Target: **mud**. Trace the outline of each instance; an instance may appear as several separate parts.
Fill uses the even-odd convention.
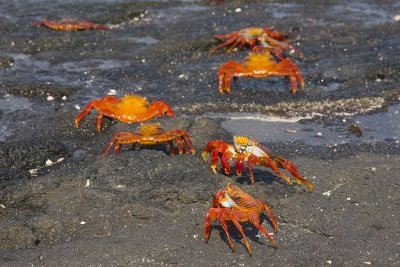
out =
[[[89,266],[189,266],[255,266],[259,265],[284,266],[393,266],[399,264],[399,210],[400,132],[399,119],[400,81],[398,75],[400,55],[399,4],[394,1],[226,1],[222,4],[199,1],[37,1],[17,1],[0,3],[0,244],[0,266]],[[304,53],[305,59],[293,59],[302,71],[306,84],[304,90],[291,94],[290,84],[282,77],[260,79],[240,78],[230,94],[218,94],[216,74],[219,65],[230,60],[242,61],[248,52],[208,54],[209,49],[218,43],[211,36],[252,26],[271,26],[290,33],[292,43]],[[177,117],[158,119],[167,130],[181,128],[188,132],[197,150],[196,154],[170,156],[167,146],[124,146],[120,155],[102,156],[102,151],[116,132],[134,130],[138,125],[127,125],[105,118],[100,135],[95,128],[95,112],[85,118],[76,129],[73,123],[75,117],[90,100],[115,92],[118,97],[130,92],[146,96],[151,100],[163,99],[173,107]],[[292,160],[315,187],[313,193],[302,187],[287,185],[265,168],[255,168],[255,185],[249,185],[247,170],[242,177],[213,174],[199,154],[208,141],[218,138],[230,142],[235,134],[247,135],[258,140],[274,152]],[[249,256],[238,232],[230,225],[237,252],[232,253],[220,224],[214,221],[210,242],[204,244],[204,215],[211,206],[211,195],[230,181],[235,181],[246,191],[265,200],[277,217],[280,231],[273,237],[278,241],[278,249],[273,249],[267,239],[247,223],[243,225],[254,255]],[[34,22],[45,18],[58,19],[63,17],[75,17],[108,24],[110,31],[60,32],[30,26]],[[263,226],[272,231],[267,219],[263,217]]]

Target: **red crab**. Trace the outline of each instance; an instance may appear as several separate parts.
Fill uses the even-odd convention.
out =
[[[37,22],[33,23],[32,25],[36,27],[42,26],[50,28],[54,30],[65,31],[91,30],[95,29],[98,30],[106,30],[110,29],[106,25],[98,24],[84,20],[78,20],[74,18],[63,18],[62,20],[58,21],[47,20],[47,19]]]
[[[304,87],[304,80],[298,67],[288,58],[283,58],[278,62],[271,53],[271,49],[264,49],[256,47],[246,58],[242,64],[235,61],[230,61],[221,65],[218,70],[219,88],[219,93],[224,93],[225,90],[229,94],[231,90],[230,79],[233,76],[235,83],[238,77],[253,77],[260,78],[274,76],[289,76],[291,81],[292,93],[297,93],[298,81],[303,89]]]
[[[191,141],[189,136],[186,131],[179,129],[166,132],[164,130],[159,123],[155,124],[147,125],[142,124],[138,130],[134,133],[130,132],[122,132],[115,134],[111,141],[108,144],[103,154],[105,156],[108,154],[112,146],[115,145],[115,154],[119,154],[121,149],[122,144],[131,144],[152,145],[162,143],[169,142],[170,146],[170,152],[172,156],[174,153],[173,141],[177,142],[178,152],[179,154],[192,152],[190,153],[195,154],[195,149]]]
[[[226,53],[232,52],[237,46],[239,52],[247,44],[251,49],[255,46],[259,44],[263,45],[265,47],[277,48],[283,50],[287,50],[294,51],[298,53],[300,57],[304,57],[302,53],[286,42],[288,35],[287,33],[282,33],[277,31],[273,27],[269,28],[247,28],[224,35],[215,35],[214,37],[219,40],[223,41],[223,43],[211,49],[210,52],[212,53],[225,46],[230,46]]]
[[[231,158],[236,159],[236,167],[237,175],[241,176],[245,160],[247,164],[249,170],[251,183],[254,183],[254,179],[252,167],[254,165],[268,167],[288,184],[292,184],[292,180],[278,169],[285,169],[293,175],[295,181],[298,185],[305,184],[310,190],[314,189],[312,183],[305,178],[301,176],[296,166],[290,161],[280,156],[272,155],[270,151],[255,141],[243,136],[233,136],[234,144],[233,146],[220,140],[213,140],[208,143],[202,152],[203,161],[207,162],[207,158],[211,153],[211,169],[215,175],[219,157],[221,159],[221,163],[223,170],[226,174],[230,174],[231,167],[230,162]]]
[[[121,98],[119,98],[112,96],[106,96],[101,99],[97,99],[90,102],[80,114],[75,119],[75,124],[77,128],[79,123],[86,115],[88,115],[92,108],[96,109],[98,111],[97,120],[97,128],[98,132],[101,132],[102,119],[103,115],[120,121],[125,123],[144,122],[160,116],[166,115],[170,117],[174,117],[174,113],[170,106],[161,100],[149,103],[146,98],[132,94],[128,94]]]
[[[249,221],[270,240],[273,247],[277,248],[276,242],[261,224],[259,218],[264,209],[266,211],[274,228],[275,233],[278,229],[278,225],[275,218],[270,209],[264,202],[262,199],[255,198],[245,192],[239,187],[228,183],[225,189],[218,191],[213,197],[213,208],[210,208],[205,219],[205,242],[208,242],[211,232],[211,224],[212,220],[217,219],[219,220],[228,239],[231,248],[234,253],[235,249],[234,244],[228,230],[227,221],[232,221],[243,237],[245,245],[249,254],[251,255],[251,248],[241,225],[240,222],[244,222]]]

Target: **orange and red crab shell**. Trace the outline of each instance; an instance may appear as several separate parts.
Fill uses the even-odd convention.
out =
[[[46,20],[39,21],[32,24],[33,26],[38,27],[42,26],[47,27],[54,30],[63,31],[69,31],[90,30],[109,30],[109,27],[105,25],[99,24],[84,20],[78,20],[74,18],[64,18],[59,21],[55,21],[44,19]]]
[[[211,168],[214,174],[215,173],[219,159],[220,159],[222,168],[225,174],[230,174],[231,166],[230,160],[235,159],[236,161],[236,169],[237,175],[241,176],[246,161],[250,176],[250,182],[254,184],[253,165],[267,167],[271,169],[276,174],[288,184],[292,184],[291,180],[287,175],[280,171],[281,168],[289,172],[294,178],[295,182],[299,185],[304,184],[311,190],[313,189],[312,183],[302,176],[295,165],[290,161],[280,156],[273,155],[270,151],[253,140],[243,136],[234,136],[234,146],[220,140],[216,140],[210,141],[202,151],[202,156],[204,161],[207,162],[207,158],[211,153]]]
[[[212,221],[218,219],[228,239],[232,251],[235,251],[235,247],[232,239],[229,233],[228,228],[227,221],[231,221],[239,231],[243,238],[247,251],[251,256],[251,248],[240,222],[245,222],[249,221],[251,223],[269,239],[273,247],[277,249],[277,243],[261,224],[259,218],[263,211],[266,210],[276,233],[278,229],[278,225],[274,216],[268,205],[265,204],[263,200],[253,197],[245,192],[239,187],[228,183],[225,189],[218,191],[213,197],[213,208],[210,208],[206,216],[204,224],[205,224],[205,231],[204,238],[206,243],[208,242],[211,232],[211,225]]]
[[[102,118],[105,116],[115,119],[124,123],[144,122],[160,116],[166,115],[170,117],[174,117],[174,113],[170,106],[163,101],[162,100],[154,101],[150,103],[143,97],[131,94],[128,94],[123,97],[119,98],[112,96],[106,96],[101,99],[97,99],[90,102],[80,114],[75,119],[75,126],[78,127],[79,122],[94,109],[98,111],[97,120],[97,128],[98,132],[101,132]]]
[[[185,130],[179,129],[166,132],[164,130],[159,123],[147,125],[142,124],[138,130],[134,133],[130,132],[121,132],[114,135],[114,136],[108,144],[103,154],[105,156],[108,154],[113,145],[115,146],[115,154],[119,154],[123,144],[128,144],[153,145],[163,143],[169,143],[170,147],[170,152],[172,156],[174,153],[173,141],[175,141],[177,145],[179,154],[186,153],[195,153],[195,149],[189,136]]]
[[[227,49],[227,53],[232,52],[236,47],[239,52],[246,44],[251,49],[257,45],[261,45],[266,48],[266,47],[279,49],[283,51],[285,50],[294,51],[301,57],[304,57],[302,53],[287,42],[288,34],[276,31],[274,28],[270,27],[271,28],[247,28],[237,31],[232,32],[224,35],[215,35],[214,37],[219,40],[223,42],[223,43],[211,49],[210,52],[212,53],[226,46],[231,46]]]
[[[286,76],[290,78],[292,90],[292,93],[296,93],[298,87],[298,83],[300,83],[301,88],[304,88],[304,80],[299,69],[289,58],[283,58],[278,62],[271,54],[271,49],[260,49],[258,46],[257,49],[250,53],[246,58],[243,63],[241,63],[234,61],[230,61],[221,65],[218,70],[219,90],[220,94],[225,92],[230,93],[231,89],[230,79],[233,77],[235,82],[238,77],[249,77],[260,78],[274,76]]]

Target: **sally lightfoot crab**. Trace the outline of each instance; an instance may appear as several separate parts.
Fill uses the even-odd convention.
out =
[[[251,77],[260,78],[274,76],[286,76],[290,78],[293,95],[296,92],[298,87],[298,81],[303,89],[304,87],[304,81],[301,73],[298,67],[288,58],[282,58],[278,62],[271,53],[271,49],[264,49],[260,48],[254,50],[248,55],[242,64],[235,61],[230,61],[221,65],[218,70],[219,88],[219,92],[222,93],[226,92],[230,94],[231,88],[230,80],[233,76],[235,83],[238,77]]]
[[[213,140],[208,143],[202,152],[203,161],[207,162],[207,158],[211,153],[211,169],[215,175],[219,157],[221,159],[221,163],[223,170],[226,174],[230,174],[231,168],[230,161],[235,158],[236,162],[236,167],[237,175],[242,175],[244,164],[246,161],[249,170],[251,183],[254,183],[254,179],[252,166],[254,165],[268,167],[288,184],[292,184],[292,180],[278,169],[285,169],[293,175],[295,181],[298,185],[305,184],[310,190],[314,189],[312,183],[302,176],[295,165],[290,161],[280,156],[275,156],[266,148],[255,141],[243,136],[234,136],[234,146],[220,140]]]
[[[105,157],[109,152],[113,145],[115,145],[115,154],[119,154],[123,144],[130,144],[151,145],[168,142],[170,146],[170,152],[172,156],[174,153],[173,141],[175,141],[177,145],[179,154],[186,153],[195,153],[195,149],[193,145],[189,136],[186,131],[179,129],[166,132],[164,130],[159,123],[147,125],[142,124],[138,130],[134,133],[130,132],[121,132],[114,135],[114,136],[108,144],[103,154]]]
[[[262,199],[255,198],[245,192],[239,187],[228,183],[225,189],[218,191],[213,197],[213,208],[209,209],[205,219],[205,242],[208,242],[211,232],[211,224],[213,220],[218,219],[228,239],[231,248],[234,253],[235,247],[232,239],[229,233],[228,228],[227,221],[231,221],[236,227],[242,235],[247,251],[251,256],[251,249],[249,243],[241,225],[240,222],[244,222],[249,221],[270,240],[271,244],[274,248],[277,248],[277,243],[261,224],[259,218],[265,209],[276,233],[278,229],[278,225],[272,212]]]
[[[161,100],[149,103],[146,98],[132,94],[128,94],[121,98],[119,98],[112,96],[106,96],[101,99],[97,99],[90,102],[80,114],[75,119],[75,125],[77,128],[80,121],[87,115],[88,115],[93,108],[98,111],[97,120],[97,128],[98,132],[101,132],[102,119],[104,115],[125,123],[144,122],[160,116],[166,115],[170,117],[174,117],[174,113],[170,106]]]
[[[36,27],[44,26],[54,30],[63,31],[69,31],[90,30],[108,30],[109,28],[108,26],[100,24],[97,24],[89,21],[83,20],[78,20],[74,18],[63,18],[62,20],[58,21],[47,20],[47,19],[33,23],[32,25]]]
[[[215,35],[214,37],[219,40],[223,41],[223,43],[211,49],[210,52],[212,53],[223,47],[230,46],[226,53],[232,52],[237,46],[239,52],[246,44],[251,49],[257,45],[261,45],[265,47],[276,48],[285,51],[287,50],[296,52],[300,57],[304,57],[302,53],[296,49],[287,42],[288,34],[276,31],[274,28],[256,28],[247,28],[237,31],[232,32],[228,34],[222,35]]]

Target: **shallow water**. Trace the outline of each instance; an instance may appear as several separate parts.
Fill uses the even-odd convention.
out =
[[[400,139],[400,105],[390,106],[387,112],[383,112],[376,114],[350,117],[346,117],[341,120],[328,126],[317,122],[308,121],[303,118],[293,118],[289,119],[250,114],[226,114],[226,118],[222,123],[223,128],[233,135],[242,135],[250,137],[261,142],[280,142],[287,143],[300,141],[310,145],[326,146],[327,145],[338,145],[350,143],[367,143],[371,144],[388,141],[394,141],[398,143]],[[347,129],[353,123],[357,124],[362,130],[362,136],[358,137]]]

